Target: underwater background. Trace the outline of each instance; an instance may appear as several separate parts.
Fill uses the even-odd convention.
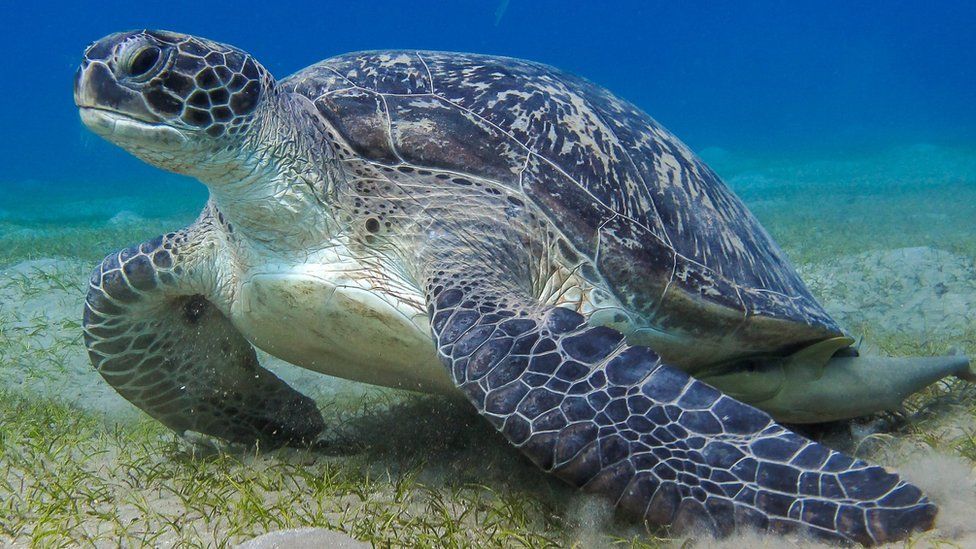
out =
[[[136,28],[168,29],[229,43],[251,53],[279,79],[321,59],[353,50],[395,48],[467,51],[525,58],[554,65],[592,80],[641,107],[701,155],[743,199],[788,254],[825,307],[873,353],[896,355],[976,354],[976,3],[969,1],[704,2],[520,0],[303,2],[169,1],[5,3],[0,46],[0,432],[0,545],[227,545],[272,530],[313,524],[346,532],[361,540],[398,545],[603,545],[612,541],[638,546],[674,544],[664,533],[647,533],[614,522],[601,507],[538,473],[467,410],[435,398],[376,389],[272,365],[316,397],[327,417],[336,418],[336,450],[312,455],[288,450],[260,456],[192,452],[124,401],[92,372],[80,341],[80,315],[87,275],[104,254],[191,223],[207,198],[202,184],[150,167],[83,128],[72,101],[72,78],[87,44],[109,33]],[[923,544],[944,540],[959,546],[975,546],[976,395],[967,385],[950,380],[908,400],[902,414],[880,416],[810,432],[837,448],[895,467],[926,488],[943,507],[938,530],[918,536]],[[780,542],[739,538],[734,544]]]

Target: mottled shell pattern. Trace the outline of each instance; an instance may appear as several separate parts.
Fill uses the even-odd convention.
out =
[[[355,152],[375,164],[441,170],[494,181],[522,195],[558,227],[565,238],[565,257],[579,257],[584,276],[610,288],[625,307],[640,314],[657,330],[697,337],[731,337],[739,347],[756,351],[786,351],[842,332],[808,291],[778,246],[728,187],[691,150],[637,107],[592,82],[541,64],[514,59],[480,55],[415,51],[379,51],[345,54],[316,64],[278,83],[282,90],[306,95]]]

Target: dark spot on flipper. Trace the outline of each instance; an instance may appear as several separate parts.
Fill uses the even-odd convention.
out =
[[[282,395],[283,402],[272,409],[280,410],[280,415],[276,414],[263,431],[266,437],[265,445],[271,448],[284,445],[302,447],[312,445],[318,436],[326,427],[325,423],[314,400],[300,393],[294,392],[290,394]],[[248,443],[253,441],[253,433],[247,433],[243,440]],[[245,406],[247,402],[242,398],[242,402]]]
[[[626,400],[622,398],[615,398],[609,402],[604,411],[615,423],[622,423],[626,422],[628,417],[630,414]]]
[[[562,361],[560,356],[555,353],[545,353],[547,354],[537,355],[532,357],[529,363],[529,370],[534,373],[549,375],[552,375],[559,366]]]
[[[839,472],[848,470],[854,463],[854,459],[843,454],[837,453],[833,453],[827,461],[823,469],[829,472]]]
[[[591,421],[597,412],[590,403],[586,397],[568,397],[563,400],[560,406],[567,418],[571,421]]]
[[[144,242],[137,247],[141,253],[148,254],[153,252],[159,249],[163,246],[163,236],[158,236],[148,241]],[[166,237],[171,239],[174,235],[172,233]]]
[[[136,247],[129,247],[119,251],[118,256],[119,261],[123,263],[138,255],[140,250]]]
[[[761,531],[768,529],[769,520],[767,516],[755,509],[742,505],[736,505],[734,509],[734,515],[736,524],[742,529],[750,527]]]
[[[753,458],[747,457],[737,462],[730,470],[732,474],[736,476],[740,480],[745,482],[752,483],[756,481],[756,477],[758,466],[758,462]]]
[[[373,234],[378,233],[380,229],[380,225],[379,221],[375,218],[368,218],[365,223],[365,228],[368,232]]]
[[[562,463],[576,456],[582,449],[596,440],[598,429],[593,423],[586,421],[573,423],[560,431],[557,443],[556,452],[557,463]]]
[[[532,422],[532,431],[559,431],[567,426],[569,423],[558,408],[549,411],[536,418]]]
[[[579,362],[571,361],[566,361],[561,363],[555,373],[556,377],[565,381],[576,381],[581,379],[587,375],[591,370]]]
[[[712,521],[710,516],[702,503],[694,499],[686,497],[679,502],[677,510],[671,522],[672,528],[678,532],[690,532],[703,529],[708,533],[713,535],[717,533],[717,529]]]
[[[679,396],[689,381],[688,375],[674,368],[658,368],[642,385],[641,390],[647,397],[658,403],[662,403],[671,402]]]
[[[197,323],[209,307],[209,303],[204,296],[198,294],[190,297],[183,305],[183,316],[189,323],[193,324]]]
[[[630,454],[630,445],[622,436],[616,435],[603,436],[599,440],[602,467],[606,467],[624,460]]]
[[[815,470],[801,472],[799,483],[799,493],[806,496],[819,494],[820,473]]]
[[[608,498],[613,501],[617,500],[636,473],[632,464],[626,460],[613,462],[610,466],[606,466],[606,459],[602,463],[604,466],[597,475],[592,478],[586,485],[584,489],[589,492],[598,493]]]
[[[115,305],[101,292],[90,292],[86,299],[86,304],[84,313],[86,324],[101,322],[105,319],[102,315],[116,315],[122,312],[123,308]]]
[[[168,269],[173,266],[173,257],[168,251],[164,250],[160,250],[152,255],[153,264],[156,268],[163,269]]]
[[[555,456],[555,441],[558,435],[555,433],[539,433],[530,437],[523,447],[523,452],[534,462],[544,470],[548,471],[553,467]]]

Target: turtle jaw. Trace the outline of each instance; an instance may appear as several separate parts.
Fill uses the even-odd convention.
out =
[[[74,100],[83,123],[98,135],[129,150],[134,148],[164,150],[182,148],[188,140],[187,134],[181,129],[166,123],[149,109],[139,93],[120,84],[104,62],[86,60],[78,70],[74,82]]]
[[[94,106],[79,106],[79,113],[82,121],[90,130],[109,141],[134,152],[142,152],[148,149],[159,151],[168,150],[178,151],[183,149],[189,139],[185,132],[167,124],[147,122],[120,112]]]

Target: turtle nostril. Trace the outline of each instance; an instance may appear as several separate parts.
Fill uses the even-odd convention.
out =
[[[160,49],[155,46],[146,46],[138,51],[131,59],[128,65],[127,70],[130,76],[137,77],[142,76],[149,72],[157,63],[161,55]]]

